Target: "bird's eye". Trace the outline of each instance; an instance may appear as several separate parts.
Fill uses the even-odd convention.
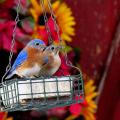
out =
[[[54,50],[54,47],[51,47],[51,50]]]
[[[36,46],[41,45],[39,43],[35,43],[35,45],[38,45]]]

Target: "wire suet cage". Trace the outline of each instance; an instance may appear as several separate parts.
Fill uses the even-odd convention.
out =
[[[20,21],[19,18],[20,0],[19,0],[17,8],[17,15],[15,20],[16,24],[14,29],[13,32],[13,37],[11,50],[9,59],[9,63],[6,69],[6,72],[2,79],[2,83],[0,85],[0,106],[1,104],[0,110],[3,111],[16,111],[34,110],[38,110],[51,109],[49,108],[64,106],[69,105],[75,103],[81,103],[84,99],[84,85],[81,72],[78,67],[73,66],[68,60],[66,56],[67,65],[68,65],[74,69],[76,69],[80,72],[76,75],[66,75],[62,74],[61,76],[43,77],[38,78],[34,78],[12,79],[8,81],[4,81],[3,83],[4,78],[9,71],[11,67],[11,61],[13,53],[12,48],[13,50],[15,39],[15,32],[18,22]],[[47,22],[47,18],[46,13],[44,7],[44,0],[40,0],[42,1],[40,2],[43,9],[45,24],[47,32],[49,36],[49,44],[52,44],[52,39],[50,35],[49,27],[46,22]],[[59,35],[59,29],[57,24],[55,18],[51,5],[50,1],[48,0],[48,5],[50,9],[51,13],[51,16],[54,21],[55,25],[55,28],[58,35],[59,40],[61,41],[61,39]]]
[[[75,103],[79,103],[83,101],[84,92],[83,89],[83,81],[80,74],[78,75],[65,76],[57,77],[44,78],[30,79],[16,79],[4,82],[5,86],[1,86],[3,85],[1,84],[0,92],[1,96],[1,101],[2,105],[1,110],[6,111],[28,110],[40,110],[47,109],[55,107],[69,105]],[[74,98],[77,97],[77,99]]]

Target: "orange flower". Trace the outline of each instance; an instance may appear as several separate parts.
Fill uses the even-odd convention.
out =
[[[85,99],[83,103],[79,104],[77,104],[71,105],[69,109],[72,114],[72,115],[67,118],[66,120],[73,120],[80,115],[84,116],[85,120],[95,120],[95,115],[94,115],[96,111],[97,107],[96,102],[95,104],[94,98],[99,94],[95,91],[96,87],[95,85],[94,87],[94,80],[91,79],[85,75],[82,76],[85,78],[83,78],[85,81],[85,85],[84,83],[85,87],[84,85],[85,91]]]
[[[74,17],[72,16],[72,12],[70,8],[65,4],[67,3],[61,2],[57,0],[58,1],[56,1],[52,3],[52,7],[56,17],[58,26],[59,26],[61,33],[61,38],[65,41],[71,42],[72,41],[71,36],[75,35],[75,31],[74,27],[75,23],[76,25]],[[41,3],[39,3],[35,0],[31,0],[32,8],[31,6],[30,11],[34,19],[35,23],[34,29],[34,33],[33,37],[41,38],[41,39],[43,38],[43,34],[39,33],[38,30],[42,30],[46,28],[45,27],[43,22],[44,18],[43,20],[44,16],[43,18],[42,8],[40,4]],[[47,0],[44,0],[44,6],[47,12],[47,16],[49,17],[50,16],[50,12],[48,6]]]

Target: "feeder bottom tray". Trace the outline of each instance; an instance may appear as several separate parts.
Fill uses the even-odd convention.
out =
[[[52,101],[57,102],[62,102],[70,100],[70,96],[62,96],[58,99],[56,96],[54,97],[47,98],[47,100],[43,99],[45,98],[40,98],[26,99],[22,99],[20,102],[21,105],[24,105],[31,102],[42,104],[43,103],[44,104],[45,103],[49,103],[47,104],[54,102]]]
[[[67,105],[68,105],[75,102],[77,102],[73,100],[73,98],[75,91],[73,84],[74,79],[76,82],[76,77],[74,76],[68,76],[64,77],[54,77],[45,79],[41,78],[35,79],[30,79],[22,80],[20,79],[16,80],[6,81],[6,86],[2,86],[0,89],[1,99],[2,97],[2,102],[6,110],[7,109],[12,109],[11,111],[19,110],[32,109],[41,109],[45,107],[49,108],[58,106]],[[76,89],[79,93],[79,95],[82,94],[80,90]],[[77,80],[80,80],[80,78],[78,75]],[[81,84],[78,84],[82,86],[82,81]],[[84,87],[79,87],[82,88]]]

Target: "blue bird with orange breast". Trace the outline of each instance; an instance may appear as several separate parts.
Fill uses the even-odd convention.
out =
[[[26,46],[18,55],[8,75],[6,78],[7,79],[9,79],[15,75],[19,75],[17,76],[24,78],[29,78],[27,77],[34,78],[32,77],[37,76],[43,64],[44,65],[47,61],[43,59],[42,58],[42,53],[46,47],[45,43],[42,40],[36,39],[32,40],[31,40]]]

